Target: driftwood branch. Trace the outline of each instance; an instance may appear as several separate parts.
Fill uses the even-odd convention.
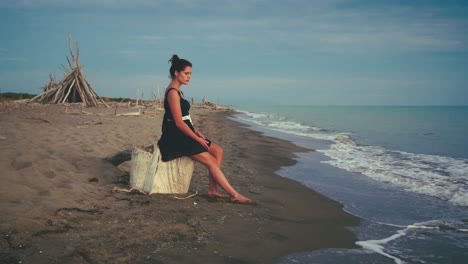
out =
[[[50,79],[46,86],[43,89],[43,93],[34,97],[29,101],[44,103],[61,104],[69,102],[81,102],[84,107],[97,107],[101,104],[110,107],[102,98],[100,98],[89,83],[85,78],[82,72],[83,66],[79,66],[79,59],[80,51],[78,42],[76,42],[76,55],[73,51],[71,33],[69,36],[69,47],[70,57],[66,56],[67,61],[70,68],[68,71],[64,65],[60,66],[66,71],[66,75],[64,76],[63,80],[59,82],[55,81],[55,76],[49,75]]]
[[[130,187],[141,190],[149,194],[158,193],[171,193],[178,194],[187,193],[190,185],[194,167],[194,161],[189,157],[182,157],[170,161],[164,162],[161,159],[161,155],[158,147],[155,145],[152,152],[148,152],[145,150],[135,147],[133,148],[132,153],[130,173]]]
[[[46,123],[50,123],[51,122],[45,119],[33,117],[28,117],[25,119],[29,119],[38,120]]]

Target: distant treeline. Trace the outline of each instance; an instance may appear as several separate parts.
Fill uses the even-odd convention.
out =
[[[136,100],[128,98],[126,98],[118,97],[120,98],[118,98],[102,97],[103,100],[107,102],[127,102],[132,101],[132,102]]]
[[[32,94],[22,93],[15,93],[8,92],[4,93],[0,93],[0,100],[13,100],[30,99],[37,95]]]
[[[17,93],[7,92],[5,93],[0,93],[0,100],[15,100],[30,99],[36,96],[36,94],[21,93]],[[120,97],[118,98],[102,97],[104,101],[109,102],[124,102],[135,101],[132,99],[128,98],[124,98]]]

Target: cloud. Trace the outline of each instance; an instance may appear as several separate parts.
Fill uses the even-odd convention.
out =
[[[232,78],[227,77],[219,78],[214,77],[208,78],[195,78],[188,87],[183,88],[186,92],[187,96],[199,99],[205,97],[211,101],[215,101],[219,98],[226,103],[232,103],[236,101],[245,101],[254,98],[259,98],[264,101],[280,101],[286,97],[290,92],[295,90],[294,87],[304,87],[308,82],[304,80],[273,77],[266,77],[259,76],[255,77],[242,77]]]
[[[141,55],[145,54],[144,53],[144,52],[137,50],[120,50],[119,53],[122,57],[127,57],[125,58],[132,57],[133,57]]]
[[[88,0],[82,0],[78,1],[72,0],[3,0],[0,4],[0,8],[113,8],[131,8],[135,7],[148,8],[155,8],[160,6],[165,1],[159,0],[116,0],[104,0],[100,1]]]
[[[44,62],[59,61],[50,59],[63,45],[50,34],[65,34],[72,29],[83,44],[82,61],[106,71],[90,78],[93,86],[102,96],[135,97],[136,88],[146,89],[145,95],[158,83],[163,87],[169,82],[168,77],[138,74],[148,72],[167,74],[167,60],[174,53],[193,59],[196,64],[195,74],[187,94],[196,98],[214,96],[208,100],[215,100],[218,96],[224,100],[245,100],[252,98],[280,101],[290,97],[293,102],[321,102],[319,98],[339,98],[344,90],[357,95],[352,100],[359,100],[358,94],[373,94],[385,98],[387,90],[392,91],[402,86],[399,95],[423,86],[404,77],[410,75],[433,82],[441,72],[453,72],[453,78],[446,77],[447,84],[437,83],[441,90],[467,80],[460,73],[466,64],[463,59],[468,49],[468,20],[457,7],[439,3],[437,7],[421,3],[387,4],[391,1],[312,1],[302,0],[280,1],[252,0],[239,1],[191,0],[84,0],[80,1],[56,0],[7,0],[0,2],[0,7],[11,7],[19,10],[0,9],[0,19],[11,26],[3,27],[4,35],[11,36],[8,42],[2,43],[0,49],[0,66],[12,71],[11,65],[29,69],[43,66]],[[15,80],[30,76],[19,73],[3,76],[2,87],[11,87]],[[34,79],[47,81],[48,71]],[[14,87],[33,87],[23,81]],[[439,52],[452,52],[440,57]],[[40,52],[31,52],[43,45]],[[23,41],[27,37],[36,41]],[[55,11],[69,8],[63,12]]]
[[[140,37],[144,40],[148,42],[154,43],[155,42],[159,42],[168,38],[158,35],[143,35],[145,36]]]
[[[9,62],[26,62],[27,60],[25,58],[17,57],[0,57],[0,61]]]
[[[0,87],[4,93],[6,91],[37,94],[42,92],[42,87],[46,84],[49,79],[49,72],[44,69],[36,69],[34,70],[24,70],[18,71],[6,70],[0,71],[0,83],[2,84]]]
[[[407,50],[412,51],[420,49],[435,51],[467,50],[468,46],[468,38],[466,32],[468,25],[468,19],[464,17],[452,18],[447,14],[452,10],[456,10],[457,6],[441,5],[437,8],[432,6],[398,5],[386,2],[372,3],[341,1],[293,1],[287,4],[262,0],[240,1],[190,0],[106,0],[102,1],[86,0],[79,1],[69,0],[22,0],[16,1],[9,0],[0,2],[0,7],[33,8],[74,8],[78,7],[112,9],[141,9],[170,10],[152,19],[160,22],[170,16],[172,25],[184,34],[168,38],[172,33],[154,35],[150,34],[143,35],[143,40],[148,43],[158,44],[174,39],[191,40],[208,46],[212,40],[221,43],[247,43],[260,46],[269,46],[275,44],[286,44],[291,47],[312,47],[316,50],[335,52],[357,52],[377,50]],[[184,17],[169,13],[172,8],[185,10]]]
[[[8,56],[9,50],[5,48],[0,47],[0,62],[26,62],[27,60],[26,58],[22,57],[16,57]]]
[[[102,0],[98,1],[92,0],[82,0],[78,1],[74,0],[2,0],[0,3],[0,8],[73,8],[102,8],[107,9],[150,8],[154,9],[164,7],[169,7],[169,9],[175,7],[189,10],[209,7],[225,12],[245,12],[248,10],[260,5],[271,5],[271,1],[259,0],[244,0],[240,1],[230,0],[225,1],[211,0]]]
[[[464,50],[468,49],[468,36],[465,31],[468,26],[468,19],[452,18],[447,17],[440,12],[432,17],[427,14],[438,11],[431,8],[392,7],[390,8],[371,8],[359,10],[345,9],[330,10],[316,16],[304,17],[304,19],[279,18],[271,22],[274,30],[266,31],[271,37],[275,35],[283,39],[287,38],[293,41],[297,46],[310,46],[320,50],[327,51],[347,52],[354,51],[372,51],[372,49],[385,50],[413,51],[420,49],[432,51],[443,51]],[[288,33],[283,28],[291,29]]]
[[[0,8],[88,8],[111,9],[122,9],[149,8],[153,9],[165,6],[174,7],[174,6],[185,9],[192,9],[204,4],[210,5],[211,4],[219,4],[219,2],[210,0],[102,0],[98,1],[92,0],[82,0],[78,1],[74,0],[2,0],[0,3]]]
[[[100,74],[102,75],[90,77],[88,80],[99,95],[114,97],[124,97],[135,98],[138,88],[143,93],[145,99],[150,99],[153,91],[156,95],[158,87],[163,90],[168,82],[168,78],[164,76],[148,74],[121,75],[107,74]]]
[[[260,13],[256,16],[216,16],[212,15],[198,16],[190,13],[184,17],[175,18],[172,23],[183,32],[188,32],[180,36],[175,36],[170,39],[189,40],[196,44],[210,45],[213,41],[234,45],[247,43],[259,48],[265,48],[282,45],[288,47],[310,47],[317,51],[342,53],[347,52],[400,51],[459,51],[468,49],[468,35],[465,30],[468,26],[468,19],[450,17],[443,11],[429,7],[393,6],[382,6],[362,9],[336,8],[329,6],[320,6],[316,10],[314,4],[308,4],[303,10],[296,11],[287,6],[283,6],[284,12],[276,16],[267,12]],[[155,42],[165,40],[161,37],[153,39],[147,39]],[[253,6],[253,1],[248,3]]]

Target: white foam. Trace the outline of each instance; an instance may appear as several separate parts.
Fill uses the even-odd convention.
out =
[[[400,264],[405,263],[400,259],[387,253],[384,251],[384,247],[382,245],[387,243],[400,237],[406,235],[406,234],[405,230],[398,230],[397,233],[387,238],[379,240],[358,241],[355,243],[363,248],[379,254],[388,258],[393,259],[396,264]]]
[[[404,229],[396,231],[396,233],[386,238],[377,240],[373,240],[357,241],[356,244],[360,246],[364,249],[377,253],[388,258],[393,259],[395,263],[399,264],[401,263],[405,263],[404,261],[386,252],[385,244],[400,238],[408,234],[408,231],[417,232],[419,229],[423,232],[429,232],[426,230],[433,230],[450,229],[457,230],[463,232],[464,229],[462,229],[465,225],[462,221],[456,220],[433,220],[417,223],[411,225],[405,226],[396,225],[392,224],[380,223],[386,225],[404,228]]]
[[[464,206],[468,206],[468,193],[455,193],[451,199],[449,201],[455,204],[464,205]]]
[[[327,132],[322,128],[299,123],[288,119],[288,118],[272,114],[264,113],[253,113],[245,111],[239,111],[246,115],[244,116],[237,116],[238,120],[246,121],[250,123],[253,123],[262,127],[266,127],[272,130],[294,135],[309,137],[317,139],[332,141],[340,134],[336,133],[331,133]]]
[[[253,113],[245,111],[239,111],[246,115],[237,118],[280,132],[334,142],[329,149],[317,150],[331,159],[323,162],[342,169],[363,174],[376,180],[393,184],[399,186],[408,191],[437,197],[459,206],[468,206],[468,159],[459,159],[434,155],[419,154],[390,150],[377,146],[361,146],[356,144],[349,133],[335,133],[321,128],[298,123],[283,117],[267,113]]]
[[[403,187],[405,190],[417,193],[434,196],[448,201],[454,204],[464,206],[468,206],[468,177],[465,172],[468,172],[468,160],[464,159],[458,159],[433,155],[417,154],[399,151],[392,151],[376,146],[359,146],[348,142],[348,140],[336,139],[334,144],[328,150],[317,150],[332,159],[323,162],[350,171],[360,173],[379,181],[386,182]]]

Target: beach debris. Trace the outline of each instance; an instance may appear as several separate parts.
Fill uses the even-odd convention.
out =
[[[147,193],[141,190],[134,188],[127,189],[123,188],[114,187],[112,191],[113,193],[116,192],[134,193],[146,194],[147,194]]]
[[[99,121],[82,121],[84,122],[79,122],[78,125],[96,125],[103,124],[103,122]]]
[[[73,211],[85,213],[94,214],[102,214],[102,211],[95,209],[84,209],[73,207],[71,208],[61,208],[56,211],[55,214],[56,215],[62,211],[64,211],[68,213],[69,215]]]
[[[202,105],[203,105],[211,107],[216,107],[216,104],[213,103],[209,101],[204,97],[202,100]]]
[[[76,54],[73,54],[71,33],[69,36],[69,47],[71,59],[67,56],[67,58],[69,69],[62,65],[62,68],[66,73],[62,81],[57,82],[52,74],[49,75],[49,81],[43,88],[43,93],[40,94],[31,99],[30,102],[49,103],[54,104],[75,103],[79,102],[86,107],[98,107],[102,104],[109,107],[103,99],[99,97],[90,84],[84,76],[81,70],[84,66],[80,65],[78,61],[80,52],[78,42],[76,42]]]
[[[184,194],[188,192],[194,168],[194,160],[189,157],[181,157],[165,162],[162,161],[160,151],[158,145],[154,143],[153,153],[149,152],[145,149],[137,147],[133,147],[132,151],[130,173],[130,186],[134,188],[140,189],[151,194],[155,193],[178,194]]]
[[[217,110],[229,111],[233,109],[232,108],[226,105],[223,105],[219,104],[219,96],[216,104],[206,99],[206,97],[203,97],[202,101],[200,104],[196,104],[193,100],[193,97],[192,99],[192,103],[190,104],[194,106],[192,107],[205,108]]]
[[[116,116],[137,116],[142,115],[142,111],[140,107],[138,112],[134,112],[124,113],[116,114]]]
[[[81,113],[88,115],[95,115],[96,113],[89,112],[82,110]]]
[[[38,120],[46,123],[50,123],[51,122],[45,119],[33,117],[26,117],[26,119]]]
[[[185,197],[174,196],[175,199],[180,200],[185,200],[193,197],[197,195],[198,195],[198,191],[196,191],[196,192]],[[194,204],[196,204],[195,201]]]

